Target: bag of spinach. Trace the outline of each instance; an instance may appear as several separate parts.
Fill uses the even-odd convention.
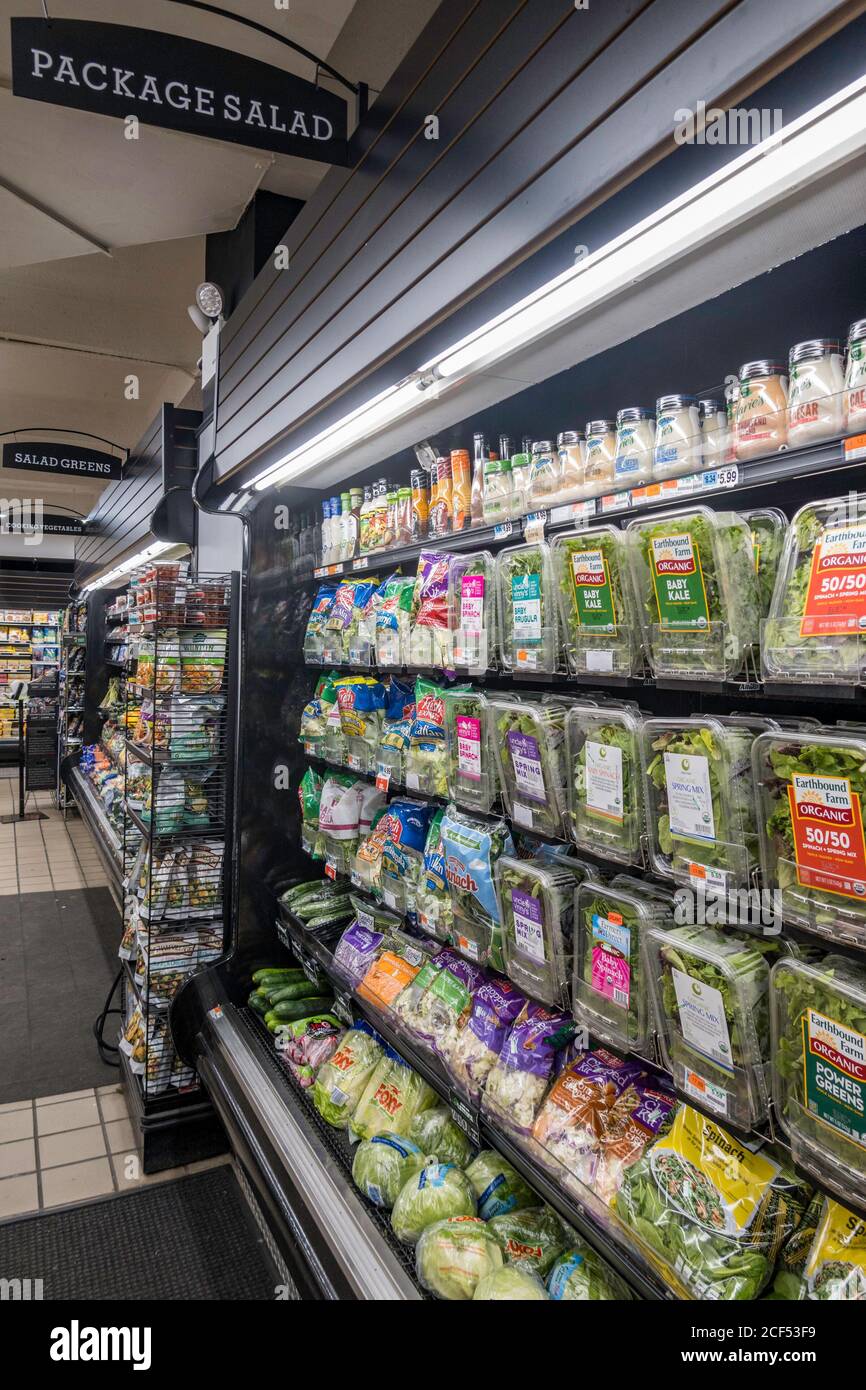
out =
[[[495,970],[503,971],[500,913],[495,890],[494,870],[496,862],[504,854],[513,853],[513,844],[508,826],[504,820],[485,819],[462,812],[451,802],[441,822],[441,835],[445,859],[445,873],[451,895],[454,947],[463,955],[480,965],[490,964]]]

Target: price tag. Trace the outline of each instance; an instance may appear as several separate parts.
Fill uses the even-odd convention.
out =
[[[335,990],[333,1006],[331,1011],[338,1019],[349,1027],[354,1025],[354,1014],[353,1003],[351,995],[343,991]]]
[[[557,525],[566,522],[571,522],[578,527],[585,525],[595,516],[596,504],[594,499],[588,499],[569,504],[565,504],[552,508],[550,512],[550,525]]]
[[[481,1148],[480,1114],[477,1108],[472,1105],[458,1092],[452,1088],[449,1095],[449,1103],[454,1121],[467,1136],[474,1147]]]
[[[304,744],[304,752],[309,756],[316,756],[316,751],[315,747],[312,742],[307,741]]]
[[[353,753],[347,755],[347,765],[351,770],[361,771],[361,759],[359,755]]]
[[[854,461],[862,458],[866,458],[866,434],[860,434],[844,440],[843,445],[844,456],[847,461]]]
[[[352,568],[356,571],[366,569],[368,566],[369,557],[363,556],[354,560]]]
[[[364,886],[360,875],[357,870],[353,867],[350,873],[350,881],[353,886],[360,888]]]
[[[701,476],[701,486],[707,489],[728,488],[736,486],[739,481],[739,471],[737,465],[728,465],[717,469],[705,471]]]
[[[377,789],[386,795],[389,790],[391,772],[380,763],[377,768],[375,783]]]
[[[629,508],[631,504],[631,493],[627,491],[605,495],[600,498],[600,509],[603,514],[625,510]]]
[[[524,538],[531,543],[537,543],[543,541],[548,517],[548,513],[545,509],[528,514],[525,518],[523,525]]]
[[[511,535],[513,530],[511,521],[506,521],[501,523],[497,523],[494,527],[494,539],[500,539],[506,538]]]
[[[343,573],[343,564],[340,562],[321,567],[314,570],[314,577],[318,578],[341,574]]]
[[[325,876],[335,881],[337,877],[337,866],[336,861],[332,856],[328,856],[325,865]]]
[[[319,985],[322,977],[322,973],[317,962],[305,954],[301,952],[295,946],[295,953],[299,960],[300,964],[305,976],[312,984]]]

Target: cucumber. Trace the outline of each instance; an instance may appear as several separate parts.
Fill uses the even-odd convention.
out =
[[[292,978],[297,978],[303,973],[298,967],[267,967],[257,970],[252,976],[252,983],[259,986],[270,980],[286,979],[287,984]]]
[[[269,993],[268,998],[272,1007],[280,1001],[306,997],[320,992],[305,976],[303,980],[281,987],[277,987]]]
[[[263,1016],[267,1013],[269,1007],[267,1001],[254,992],[249,997],[248,1004],[254,1011]]]
[[[329,996],[317,996],[288,1000],[284,1000],[274,1006],[269,1015],[274,1017],[276,1022],[291,1022],[306,1018],[317,1014],[329,1012],[333,1005],[333,998]]]

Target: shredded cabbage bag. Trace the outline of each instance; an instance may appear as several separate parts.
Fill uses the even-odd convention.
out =
[[[360,1143],[355,1154],[352,1169],[352,1177],[359,1190],[377,1206],[390,1209],[406,1182],[424,1167],[426,1157],[416,1144],[402,1136],[386,1131]]]
[[[536,1206],[537,1197],[510,1163],[493,1150],[488,1149],[480,1152],[466,1170],[466,1175],[472,1184],[478,1202],[478,1214],[487,1221],[498,1215]]]
[[[373,1031],[363,1020],[345,1034],[336,1052],[319,1070],[312,1091],[312,1100],[318,1112],[326,1122],[337,1128],[346,1128],[370,1077],[384,1055],[383,1046]]]
[[[416,1274],[423,1288],[440,1298],[452,1301],[472,1300],[478,1281],[502,1267],[503,1259],[499,1246],[485,1222],[474,1216],[457,1216],[434,1222],[421,1233],[416,1252]]]
[[[472,1156],[472,1148],[467,1137],[454,1120],[448,1107],[443,1105],[426,1110],[415,1117],[409,1131],[411,1138],[428,1157],[437,1159],[441,1163],[451,1163],[464,1170]]]
[[[430,1163],[407,1182],[397,1197],[392,1213],[392,1228],[399,1239],[406,1244],[416,1244],[425,1228],[448,1217],[476,1215],[476,1202],[473,1187],[467,1176],[452,1164]]]

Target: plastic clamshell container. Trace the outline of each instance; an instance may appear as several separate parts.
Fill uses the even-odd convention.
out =
[[[772,957],[781,948],[779,943],[762,942],[739,933],[698,926],[670,927],[651,926],[646,934],[644,963],[664,1060],[678,1090],[693,1103],[739,1129],[748,1129],[766,1118],[769,1101],[767,1067],[770,1054],[769,992]]]
[[[505,548],[498,554],[496,565],[501,664],[507,671],[554,674],[559,668],[558,604],[556,600],[550,547],[545,541]]]
[[[541,1003],[557,1008],[568,1007],[568,986],[572,954],[572,928],[575,886],[587,868],[575,859],[571,868],[563,855],[558,861],[551,856],[543,861],[504,856],[496,863],[495,874],[502,928],[502,946],[506,974],[521,991]]]
[[[648,656],[654,676],[663,678],[720,681],[734,679],[742,672],[760,636],[760,606],[751,534],[747,523],[735,513],[715,512],[701,506],[656,517],[632,521],[627,528],[634,586]]]
[[[741,815],[741,798],[733,789],[734,774],[742,757],[741,739],[730,735],[722,718],[693,716],[670,720],[660,718],[646,719],[640,729],[640,739],[651,863],[655,872],[699,893],[724,893],[749,886],[750,857]]]
[[[766,681],[858,684],[866,678],[866,493],[850,497],[824,500],[807,504],[797,512],[790,523],[779,566],[769,614],[762,628],[762,668]]]
[[[785,514],[777,508],[755,508],[740,513],[749,526],[752,540],[755,569],[758,583],[761,613],[764,619],[768,615],[789,523]]]
[[[564,818],[565,800],[565,722],[567,707],[557,701],[537,702],[503,698],[490,700],[488,707],[488,737],[495,748],[501,792],[508,813],[515,827],[557,839],[565,836]]]
[[[650,886],[623,875],[606,886],[596,876],[587,879],[576,889],[574,915],[574,966],[572,988],[572,1010],[576,1021],[608,1046],[620,1052],[634,1051],[644,1056],[650,1055],[653,1020],[651,997],[645,981],[642,942],[652,925],[673,924],[673,903],[670,895],[648,890]]]
[[[496,618],[496,563],[491,553],[486,550],[451,556],[448,575],[448,614],[451,668],[459,673],[482,674],[495,666],[498,647],[498,632]]]
[[[747,851],[749,873],[760,868],[760,840],[751,753],[755,738],[766,732],[778,731],[779,726],[774,718],[757,714],[745,713],[715,716],[725,729],[730,761],[729,795],[736,805]]]
[[[783,957],[773,966],[770,989],[774,1112],[789,1140],[794,1160],[847,1204],[854,1198],[862,1206],[866,1199],[866,968],[840,956],[828,955],[817,961]]]
[[[480,691],[454,691],[445,693],[445,717],[448,745],[448,796],[458,804],[483,812],[490,811],[497,794],[496,764],[488,736],[489,716],[488,701]]]
[[[764,884],[781,892],[782,915],[787,922],[839,942],[866,947],[866,843],[863,826],[866,789],[866,733],[823,728],[819,731],[765,733],[756,738],[752,752],[754,781],[759,805],[760,854]]]
[[[635,675],[643,669],[639,626],[629,565],[628,546],[625,533],[612,525],[603,525],[556,536],[550,546],[560,608],[562,637],[569,669],[574,674],[601,673],[627,677]]]
[[[569,831],[578,848],[624,864],[642,866],[645,855],[644,779],[641,765],[639,735],[641,716],[637,710],[627,705],[598,706],[580,700],[566,714],[566,782]]]

